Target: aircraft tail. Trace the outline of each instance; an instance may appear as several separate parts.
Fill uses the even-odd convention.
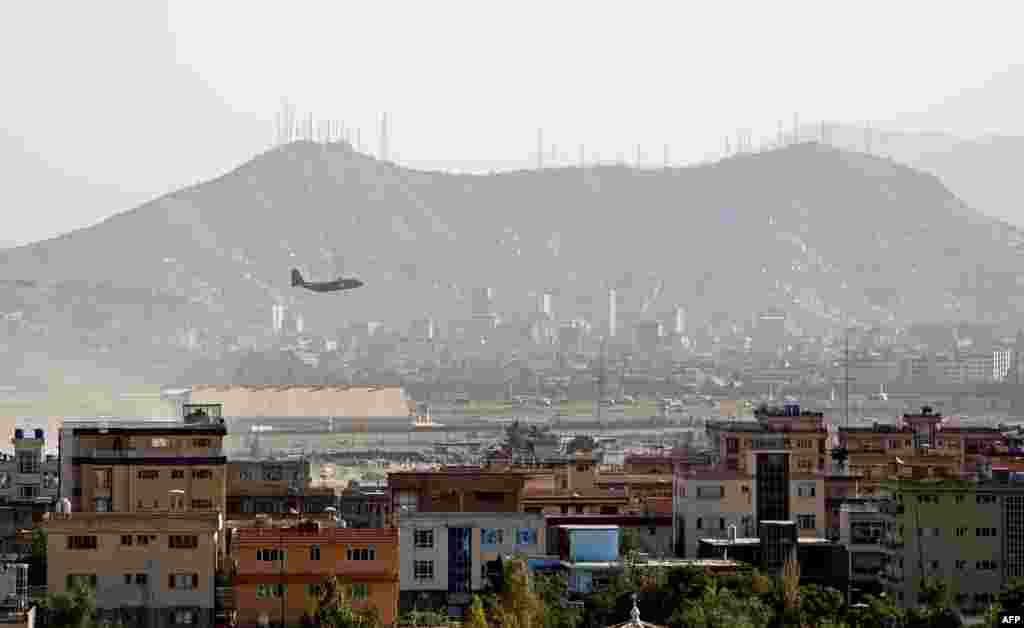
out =
[[[305,283],[303,278],[300,272],[296,269],[292,269],[291,274],[291,286],[300,286]]]

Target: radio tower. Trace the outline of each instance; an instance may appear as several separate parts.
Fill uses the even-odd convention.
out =
[[[543,133],[542,129],[538,129],[537,134],[537,151],[536,155],[537,161],[537,170],[543,169],[544,159],[544,154]]]
[[[379,157],[381,161],[386,161],[389,159],[388,126],[387,113],[384,113],[382,117],[380,135],[380,140]]]

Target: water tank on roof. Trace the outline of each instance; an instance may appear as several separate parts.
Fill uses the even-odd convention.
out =
[[[15,430],[15,439],[23,439],[24,437],[24,430],[19,428]]]
[[[36,440],[37,439],[42,440],[44,437],[44,430],[39,428],[36,428],[34,432]]]

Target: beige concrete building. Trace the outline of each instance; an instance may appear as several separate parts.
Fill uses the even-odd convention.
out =
[[[47,514],[43,524],[48,536],[47,584],[49,593],[65,593],[78,582],[93,587],[101,619],[118,620],[132,626],[154,628],[184,624],[206,627],[214,625],[217,554],[222,517],[218,512],[164,512],[143,513],[89,512]]]
[[[66,422],[60,431],[59,452],[61,468],[60,509],[43,520],[49,543],[47,574],[49,593],[61,593],[78,583],[94,587],[100,615],[145,628],[187,624],[203,627],[213,626],[216,611],[214,578],[225,550],[223,538],[226,486],[226,460],[221,449],[226,430],[214,407],[208,407],[206,416],[172,420],[78,420]]]

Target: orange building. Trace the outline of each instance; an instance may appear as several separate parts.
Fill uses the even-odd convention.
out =
[[[295,526],[239,529],[233,534],[232,551],[238,565],[233,580],[238,613],[237,625],[241,627],[280,624],[283,612],[285,626],[298,626],[304,613],[315,613],[318,586],[330,576],[335,576],[348,585],[354,607],[378,608],[385,626],[393,624],[397,617],[400,584],[399,537],[397,529],[368,529],[326,528],[307,523]]]

